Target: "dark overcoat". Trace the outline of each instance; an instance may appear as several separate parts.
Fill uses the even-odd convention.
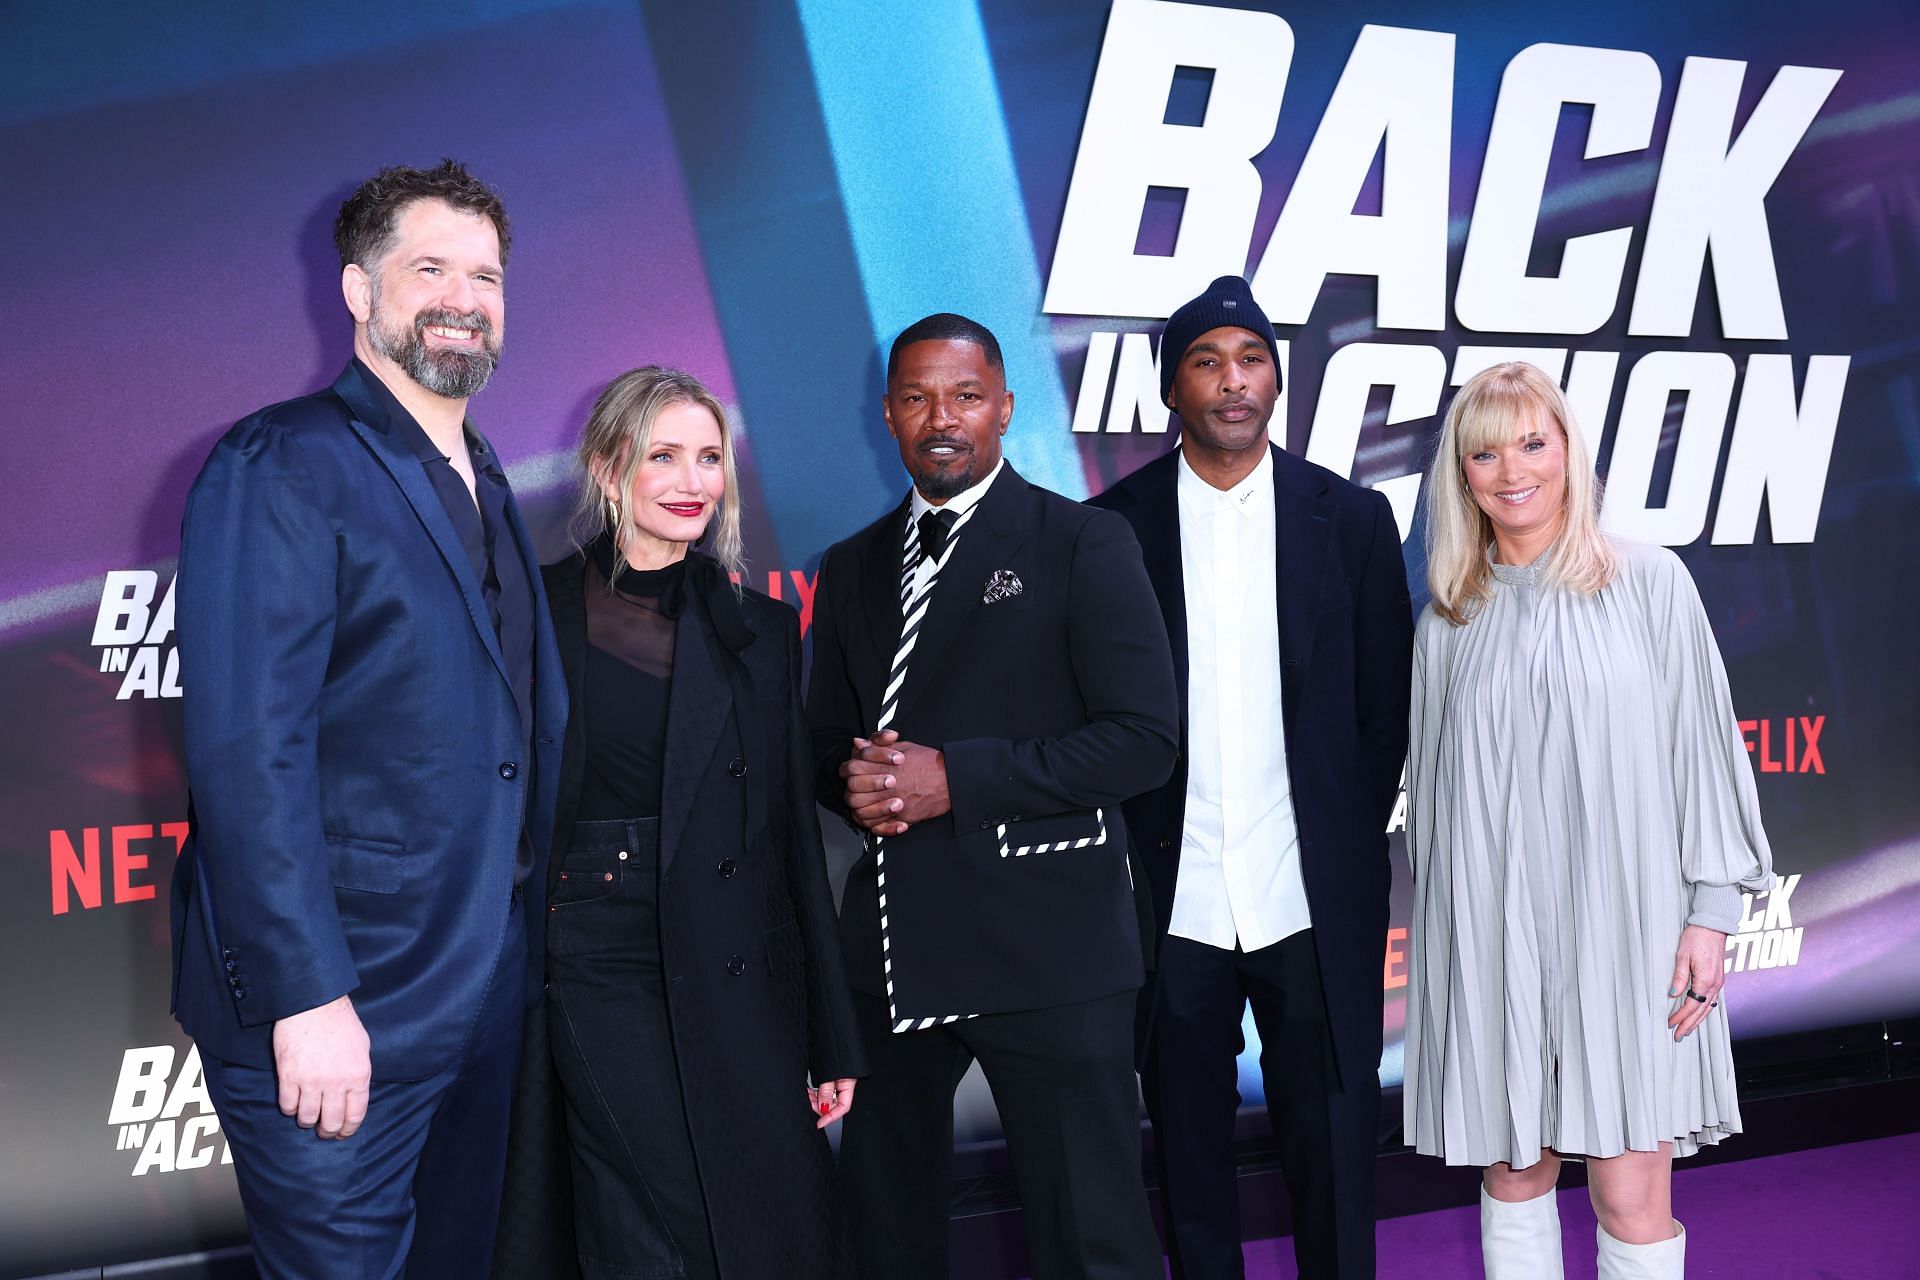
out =
[[[1412,618],[1399,533],[1387,498],[1274,447],[1277,601],[1283,723],[1292,800],[1301,843],[1301,864],[1336,1059],[1343,1075],[1376,1072],[1383,1042],[1381,973],[1388,923],[1391,874],[1386,833],[1406,753],[1411,671]],[[1176,448],[1090,500],[1125,517],[1137,535],[1174,654],[1180,716],[1180,754],[1171,778],[1124,805],[1152,891],[1157,941],[1167,936],[1178,872],[1187,780],[1187,709],[1190,629],[1208,624],[1186,617],[1178,501]],[[1143,1051],[1154,1007],[1152,983],[1143,997],[1139,1044]]]
[[[721,1271],[727,1277],[839,1275],[845,1234],[834,1202],[829,1144],[807,1115],[807,1080],[858,1077],[866,1070],[846,987],[810,780],[810,750],[799,698],[800,637],[793,608],[751,591],[736,594],[715,562],[694,552],[675,638],[661,812],[661,933],[679,1081]],[[562,1112],[549,1051],[544,1004],[529,1018],[495,1276],[573,1275]],[[549,896],[564,865],[565,838],[577,812],[584,766],[582,715],[607,714],[583,683],[587,648],[584,554],[543,569],[562,664],[575,702],[564,739]],[[655,1223],[663,1259],[675,1256],[665,1231]],[[743,974],[728,968],[736,955],[749,961]]]

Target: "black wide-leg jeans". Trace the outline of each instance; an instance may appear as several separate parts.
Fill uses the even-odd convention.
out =
[[[565,1099],[581,1272],[589,1280],[684,1274],[690,1280],[717,1280],[719,1274],[672,1039],[661,945],[658,818],[576,823],[547,919],[548,1006],[554,1062]]]

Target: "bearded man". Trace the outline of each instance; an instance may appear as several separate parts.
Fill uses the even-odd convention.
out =
[[[496,454],[466,419],[467,400],[485,386],[499,360],[509,228],[499,197],[452,160],[431,169],[386,168],[346,200],[335,226],[344,298],[354,322],[354,359],[328,390],[266,408],[239,422],[214,448],[190,492],[183,528],[177,605],[192,832],[173,878],[174,1010],[201,1050],[207,1086],[228,1137],[261,1274],[305,1277],[485,1274],[494,1232],[522,1013],[540,989],[541,918],[521,886],[543,883],[566,698],[533,547]]]

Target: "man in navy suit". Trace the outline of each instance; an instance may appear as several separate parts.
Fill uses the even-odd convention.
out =
[[[179,566],[178,629],[185,680],[185,738],[193,830],[173,879],[174,1011],[200,1047],[208,1088],[229,1139],[259,1269],[268,1277],[484,1276],[494,1232],[522,1010],[539,991],[541,919],[522,883],[543,884],[565,697],[534,550],[496,455],[466,419],[466,400],[485,385],[499,358],[508,227],[498,196],[450,160],[431,170],[384,169],[343,204],[335,229],[345,300],[355,322],[354,359],[329,390],[269,407],[239,422],[215,447],[188,496]]]
[[[1181,714],[1181,755],[1171,780],[1124,805],[1150,880],[1157,930],[1157,967],[1142,1002],[1143,1090],[1155,1130],[1170,1255],[1179,1278],[1243,1276],[1232,1145],[1243,1012],[1250,1002],[1261,1037],[1263,1081],[1292,1203],[1299,1274],[1309,1280],[1374,1275],[1373,1185],[1382,1041],[1382,966],[1391,882],[1385,835],[1406,750],[1412,620],[1397,528],[1386,498],[1270,445],[1267,429],[1281,390],[1272,328],[1242,278],[1223,276],[1169,317],[1161,347],[1162,396],[1181,421],[1180,446],[1094,499],[1132,523],[1173,645]]]

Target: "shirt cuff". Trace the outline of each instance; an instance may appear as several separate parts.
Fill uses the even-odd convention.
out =
[[[1742,892],[1738,885],[1718,885],[1697,883],[1692,886],[1688,924],[1701,926],[1726,934],[1737,932],[1743,912]]]

